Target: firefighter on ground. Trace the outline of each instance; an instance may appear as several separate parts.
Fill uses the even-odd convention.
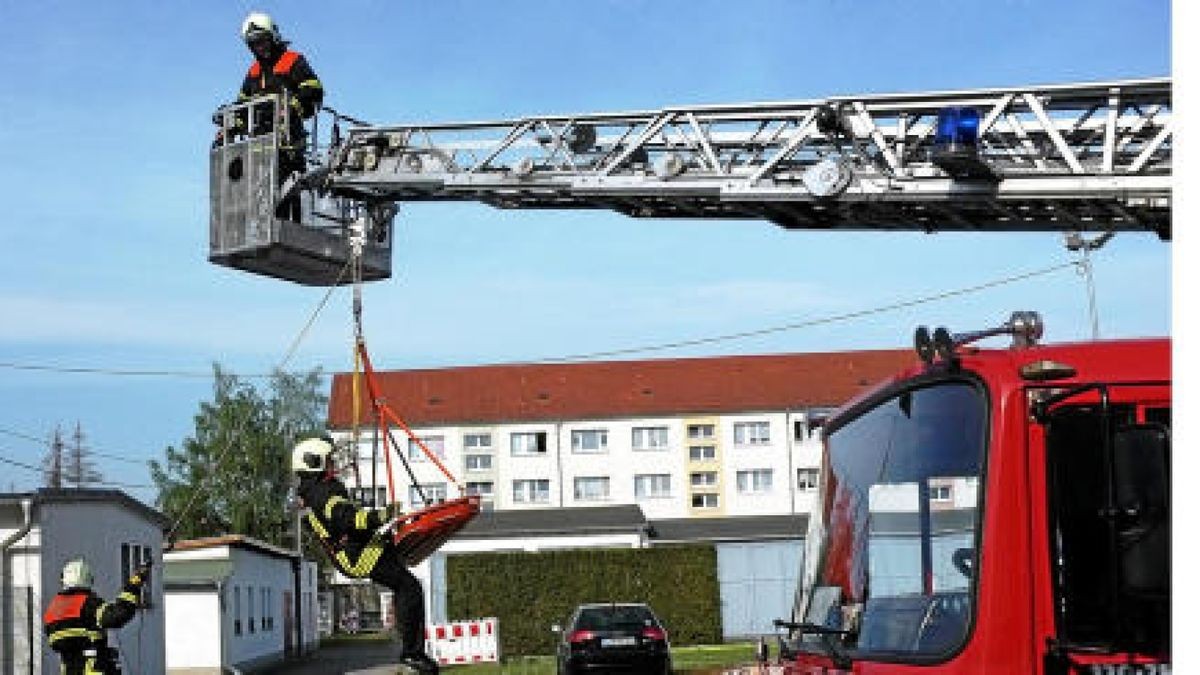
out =
[[[278,26],[270,16],[261,12],[251,12],[242,23],[241,36],[254,57],[241,86],[237,99],[239,103],[268,94],[286,95],[289,105],[289,143],[280,154],[280,183],[284,184],[305,171],[304,151],[306,143],[304,120],[312,117],[321,106],[324,94],[322,84],[304,56],[296,51],[289,49],[289,43],[282,38]],[[300,222],[300,204],[298,196],[285,197],[278,215]],[[265,130],[255,129],[249,132],[255,136]]]
[[[109,675],[121,672],[116,651],[107,646],[107,629],[121,628],[132,619],[138,609],[142,588],[150,579],[150,566],[146,565],[135,572],[126,582],[121,592],[113,602],[106,602],[92,590],[93,576],[89,564],[83,559],[74,559],[66,562],[61,575],[62,590],[54,596],[43,616],[43,627],[50,647],[60,655],[62,675]]]
[[[383,510],[361,509],[350,500],[344,484],[335,477],[333,459],[334,444],[327,438],[308,438],[297,444],[292,452],[292,468],[299,480],[298,495],[308,510],[307,523],[340,572],[351,578],[367,578],[393,591],[397,631],[401,644],[401,664],[418,673],[438,673],[438,666],[424,651],[425,618],[423,592],[419,582],[407,568],[392,538],[392,530],[399,519],[388,519]]]

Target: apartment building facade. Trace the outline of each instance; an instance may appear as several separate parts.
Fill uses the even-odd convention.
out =
[[[470,492],[483,496],[486,508],[501,510],[592,507],[637,504],[648,519],[806,514],[816,500],[820,450],[820,427],[828,413],[866,387],[912,363],[910,350],[868,351],[542,365],[486,366],[377,373],[378,383],[387,402],[410,425],[419,442],[393,429],[408,464],[384,456],[382,439],[370,422],[368,400],[359,401],[360,420],[355,425],[352,374],[335,374],[329,408],[329,426],[338,440],[357,444],[358,468],[345,475],[360,501],[382,503],[389,489],[404,509],[419,508],[429,501],[459,496],[457,488],[426,454],[427,448]]]

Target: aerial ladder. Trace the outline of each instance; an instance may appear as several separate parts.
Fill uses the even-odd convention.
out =
[[[253,114],[253,103],[222,108],[215,117],[227,133],[211,154],[211,262],[309,285],[349,283],[341,272],[351,255],[351,238],[356,226],[369,234],[362,249],[365,281],[390,277],[392,228],[397,202],[473,201],[500,208],[603,209],[641,218],[711,218],[765,220],[789,229],[996,232],[1059,231],[1067,233],[1145,231],[1170,239],[1173,116],[1170,78],[1119,81],[921,93],[844,96],[790,102],[676,107],[644,111],[535,116],[495,121],[385,125],[367,124],[331,110],[326,113],[328,140],[310,144],[308,173],[285,183],[275,172],[286,123],[276,132],[238,136],[236,121]],[[299,195],[304,205],[301,223],[276,217],[276,204]],[[287,115],[287,107],[277,103],[271,115]]]

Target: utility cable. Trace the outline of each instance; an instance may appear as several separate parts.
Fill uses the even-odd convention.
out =
[[[696,339],[629,348],[563,356],[525,362],[535,364],[580,361],[638,353],[661,351],[741,339],[846,321],[935,302],[1049,274],[1066,268],[1079,266],[1078,262],[1072,261],[975,285],[872,308],[767,328]],[[510,362],[496,365],[515,365],[521,362]]]
[[[51,443],[35,436],[16,431],[0,426],[0,434],[35,442],[41,445],[49,447]],[[139,465],[144,465],[146,462],[142,460],[129,459],[128,457],[112,454],[89,448],[87,451],[91,454],[96,456],[127,463]]]
[[[515,365],[565,362],[575,360],[588,360],[621,355],[661,351],[705,344],[712,344],[850,320],[921,305],[968,294],[1048,274],[1070,267],[1078,267],[1080,262],[1072,261],[971,286],[868,309],[767,328],[646,346],[537,359],[494,362],[489,365]],[[68,367],[40,364],[26,364],[0,361],[0,369],[4,369],[66,373],[81,373],[118,376],[138,376],[212,378],[211,372],[158,370],[135,370],[93,367]],[[272,377],[270,373],[255,373],[237,376],[244,379]]]
[[[340,285],[346,273],[351,268],[353,257],[343,266],[335,280],[311,314],[308,320],[293,341],[276,367],[277,370],[282,370],[291,359],[299,345],[306,336],[311,327],[328,302],[333,293]]]
[[[115,487],[145,489],[152,489],[156,486],[151,485],[124,483],[112,481],[102,480],[103,481],[89,482],[80,487],[89,487],[93,486],[104,487]],[[43,468],[0,455],[0,463],[11,465],[34,472],[39,474],[43,474]],[[0,450],[8,451],[8,448],[0,448]]]

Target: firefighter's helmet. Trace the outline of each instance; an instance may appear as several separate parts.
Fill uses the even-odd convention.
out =
[[[292,470],[297,473],[314,473],[323,471],[327,463],[328,459],[335,449],[331,439],[314,437],[302,440],[294,448],[292,452]]]
[[[69,560],[63,567],[61,575],[61,580],[63,588],[91,588],[93,584],[93,576],[91,568],[85,560],[81,558]]]
[[[263,39],[267,39],[274,43],[280,43],[282,39],[278,26],[269,15],[263,12],[251,12],[243,22],[241,32],[242,39],[248,44]]]

